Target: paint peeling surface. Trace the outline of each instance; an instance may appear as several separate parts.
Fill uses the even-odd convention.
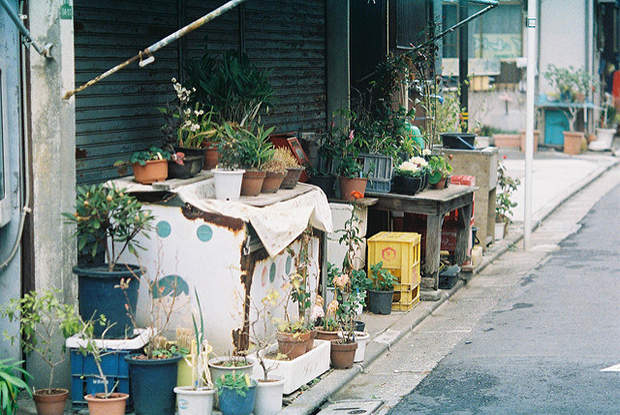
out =
[[[252,197],[241,197],[239,201],[223,201],[214,199],[214,178],[208,178],[183,185],[168,186],[167,191],[175,193],[182,202],[193,207],[195,211],[199,211],[206,220],[215,221],[217,217],[226,217],[240,220],[251,224],[269,255],[273,257],[278,254],[294,241],[308,225],[325,232],[333,232],[331,211],[325,194],[315,186],[299,183],[294,190],[281,190],[275,194]],[[114,181],[116,188],[126,188],[131,192],[141,192],[156,191],[153,186],[138,185],[130,177]],[[162,187],[159,183],[157,188]]]

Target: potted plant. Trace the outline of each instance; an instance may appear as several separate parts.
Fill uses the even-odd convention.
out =
[[[154,146],[152,146],[147,150],[134,152],[130,158],[128,163],[124,161],[118,161],[114,163],[118,170],[119,174],[123,175],[127,174],[126,164],[131,164],[134,174],[134,180],[142,184],[151,184],[155,182],[167,180],[168,174],[168,161],[173,160],[179,164],[183,164],[183,156],[181,152],[174,155],[167,151]]]
[[[600,128],[596,128],[596,140],[588,145],[588,150],[601,151],[610,150],[613,143],[613,140],[617,130],[618,119],[620,119],[620,115],[613,104],[613,98],[607,93],[608,99],[604,104],[600,119]]]
[[[452,172],[452,167],[442,155],[433,155],[429,157],[428,164],[428,171],[429,175],[428,182],[431,185],[436,189],[442,189],[448,186],[448,179]]]
[[[383,268],[383,262],[379,262],[370,266],[370,272],[369,279],[371,280],[372,288],[368,290],[369,306],[369,310],[376,314],[384,314],[386,315],[391,313],[393,293],[394,293],[394,286],[398,283],[398,279],[386,269]]]
[[[363,177],[364,171],[364,167],[359,158],[360,150],[356,142],[358,138],[355,131],[349,128],[351,122],[355,117],[355,113],[348,111],[337,111],[341,118],[340,123],[343,126],[336,129],[335,148],[335,153],[334,160],[339,181],[340,189],[340,199],[347,201],[351,201],[355,200],[354,194],[363,197],[368,179]]]
[[[393,186],[393,191],[396,193],[410,195],[414,195],[423,190],[428,183],[428,162],[422,157],[416,156],[400,164],[394,171]]]
[[[214,403],[215,391],[207,364],[208,360],[208,356],[212,349],[204,337],[204,321],[201,307],[197,291],[195,292],[199,313],[198,322],[193,314],[192,319],[194,330],[194,337],[190,342],[190,349],[183,359],[191,359],[191,385],[187,386],[178,386],[173,389],[177,396],[177,403],[179,415],[191,415],[199,412],[203,414],[211,414]],[[181,360],[178,364],[185,364],[185,360]]]
[[[75,209],[75,213],[62,213],[67,223],[76,225],[75,237],[77,238],[79,250],[89,252],[94,259],[97,255],[99,248],[103,249],[105,263],[98,262],[75,266],[72,272],[78,276],[78,290],[79,312],[83,319],[87,320],[94,315],[104,314],[110,323],[117,323],[107,332],[108,338],[121,338],[133,335],[134,326],[125,309],[126,302],[133,311],[137,305],[140,270],[139,266],[119,263],[120,256],[127,250],[137,257],[141,247],[136,237],[150,228],[154,218],[148,210],[142,209],[142,204],[125,189],[118,189],[113,185],[98,184],[90,186],[78,186],[77,191]],[[129,303],[121,291],[113,289],[122,279],[128,284],[127,292]],[[95,326],[95,336],[100,336],[103,330],[101,326]]]
[[[512,201],[512,195],[517,189],[520,184],[520,180],[511,178],[507,173],[505,165],[499,161],[498,166],[497,190],[495,214],[495,240],[499,240],[504,238],[507,232],[507,227],[512,221],[512,209],[517,206],[517,202]]]
[[[269,140],[269,136],[276,127],[272,127],[266,130],[262,125],[252,125],[248,127],[239,127],[237,140],[239,148],[239,166],[245,170],[242,183],[241,195],[250,196],[256,196],[260,193],[266,173],[263,169],[266,163],[273,157],[274,153],[273,145]]]
[[[304,169],[300,164],[297,158],[293,155],[291,151],[285,148],[281,147],[275,149],[275,151],[273,159],[278,160],[286,167],[287,173],[281,184],[280,189],[291,189],[295,188]]]
[[[216,169],[211,170],[214,175],[215,197],[220,200],[238,200],[240,196],[243,176],[246,171],[239,166],[240,152],[239,142],[242,138],[239,126],[229,122],[225,122],[220,128],[215,143],[219,156],[219,161]]]
[[[223,415],[249,415],[252,413],[255,403],[257,381],[253,379],[246,373],[240,373],[232,372],[221,376],[215,379],[220,409]]]
[[[150,329],[145,334],[147,342],[140,353],[132,353],[124,356],[124,361],[129,365],[130,385],[136,415],[165,415],[174,413],[175,405],[175,396],[174,389],[177,385],[178,369],[178,362],[183,358],[176,347],[163,336],[170,327],[172,314],[175,310],[177,298],[177,281],[173,280],[164,284],[159,277],[160,268],[158,266],[156,275],[151,279],[134,274],[131,280],[142,277],[148,288],[147,293],[147,305],[146,324]],[[130,281],[122,278],[117,287],[123,293],[128,303],[130,292]],[[125,311],[135,325],[135,309],[128,306]]]
[[[337,308],[335,314],[339,329],[342,333],[342,337],[331,341],[331,347],[330,354],[332,366],[337,369],[347,369],[352,367],[356,350],[358,345],[355,339],[355,321],[356,313],[355,309],[356,305],[355,300],[352,296],[351,284],[350,279],[348,274],[343,273],[333,279],[333,283],[335,288]]]
[[[0,362],[0,413],[7,415],[11,415],[15,414],[18,408],[18,397],[21,391],[25,391],[32,398],[32,394],[25,380],[33,377],[21,367],[22,361],[12,362],[12,359],[2,359]]]
[[[290,164],[286,159],[287,154],[294,159],[294,158],[289,151],[283,148],[274,149],[273,157],[270,160],[266,162],[263,168],[266,174],[261,191],[261,193],[275,193],[280,189],[283,182],[288,173],[288,169]],[[302,170],[299,170],[300,175]]]
[[[184,161],[183,165],[170,164],[170,177],[185,179],[193,176],[200,172],[204,166],[207,148],[207,144],[215,137],[218,131],[218,125],[212,121],[215,112],[206,109],[202,103],[192,101],[192,94],[196,92],[194,88],[185,88],[172,77],[172,81],[176,96],[176,100],[167,103],[165,107],[159,109],[165,121],[162,129],[169,147],[173,148],[175,153],[180,152],[184,154]]]
[[[596,88],[594,77],[583,68],[574,69],[571,65],[567,68],[558,67],[554,65],[550,65],[544,75],[544,76],[555,89],[559,99],[565,104],[564,112],[568,120],[569,130],[564,132],[564,152],[568,154],[580,154],[582,143],[585,139],[583,132],[575,132],[576,128],[577,116],[580,109],[585,110],[585,102],[588,92],[592,88]]]
[[[85,356],[90,354],[94,362],[98,373],[95,376],[103,386],[104,392],[100,393],[88,394],[84,397],[88,404],[89,413],[92,415],[121,415],[125,414],[126,402],[130,394],[115,392],[116,384],[110,387],[110,383],[102,365],[102,358],[117,352],[114,350],[109,350],[105,349],[105,338],[106,332],[112,325],[107,324],[104,314],[98,317],[94,316],[86,322],[80,317],[81,328],[78,333],[78,339],[79,353]],[[94,327],[98,325],[104,327],[101,339],[96,339],[94,335]]]
[[[54,387],[54,373],[57,366],[64,362],[66,357],[64,340],[61,347],[57,343],[59,336],[65,339],[76,333],[81,325],[72,305],[60,303],[57,297],[59,290],[46,290],[38,293],[34,291],[26,294],[20,299],[13,299],[2,309],[2,316],[8,318],[10,322],[17,321],[21,322],[18,333],[9,335],[5,330],[4,336],[12,342],[19,341],[25,354],[37,353],[49,368],[49,380],[47,388],[37,389],[32,394],[39,414],[56,415],[64,414],[66,402],[69,393],[67,389]]]
[[[335,171],[335,160],[337,155],[336,138],[336,133],[335,122],[328,125],[324,134],[320,135],[317,141],[318,151],[318,160],[316,165],[306,164],[305,169],[310,178],[310,183],[319,187],[325,194],[329,198],[334,197]]]

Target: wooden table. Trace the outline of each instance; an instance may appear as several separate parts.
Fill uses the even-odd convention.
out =
[[[458,218],[455,257],[455,263],[460,264],[467,260],[468,252],[468,239],[470,232],[473,197],[475,187],[458,185],[451,185],[446,189],[439,190],[427,189],[413,196],[394,194],[367,193],[369,197],[377,198],[378,202],[370,208],[380,210],[409,212],[410,213],[423,214],[427,216],[426,242],[425,261],[422,274],[421,288],[438,290],[441,241],[443,219],[446,214],[454,210],[458,210]]]

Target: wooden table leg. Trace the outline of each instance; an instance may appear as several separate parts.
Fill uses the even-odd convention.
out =
[[[468,259],[469,255],[468,249],[469,247],[469,239],[471,224],[471,219],[472,205],[470,204],[458,209],[457,231],[455,253],[455,263],[458,265],[462,265]]]
[[[441,240],[442,230],[443,215],[428,215],[427,218],[426,241],[424,275],[422,279],[422,287],[436,290],[438,289],[439,275]]]

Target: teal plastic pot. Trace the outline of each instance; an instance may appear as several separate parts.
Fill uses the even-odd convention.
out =
[[[236,390],[225,387],[218,390],[219,408],[223,415],[250,415],[253,411],[255,403],[257,381],[253,379],[251,381],[252,385],[245,392],[245,396],[240,395]]]
[[[135,356],[141,356],[141,354],[132,354],[124,357],[129,366],[130,386],[134,404],[134,411],[136,415],[169,415],[175,413],[176,395],[175,397],[174,389],[177,385],[178,362],[182,359],[182,354],[175,354],[172,358],[147,360],[145,359],[136,359]]]
[[[394,291],[383,291],[367,290],[367,294],[369,302],[369,311],[376,314],[381,314],[386,315],[391,313],[392,299]]]
[[[86,321],[103,313],[110,324],[116,323],[107,330],[105,338],[110,339],[118,339],[133,336],[134,326],[127,312],[126,305],[129,299],[129,307],[135,312],[138,299],[138,292],[141,275],[140,267],[133,265],[117,265],[114,271],[109,272],[106,264],[90,264],[74,267],[72,272],[78,276],[78,299],[80,316]],[[130,280],[127,291],[127,298],[120,288],[114,288],[120,283],[121,279]],[[94,327],[95,337],[101,337],[105,328],[97,323]]]

